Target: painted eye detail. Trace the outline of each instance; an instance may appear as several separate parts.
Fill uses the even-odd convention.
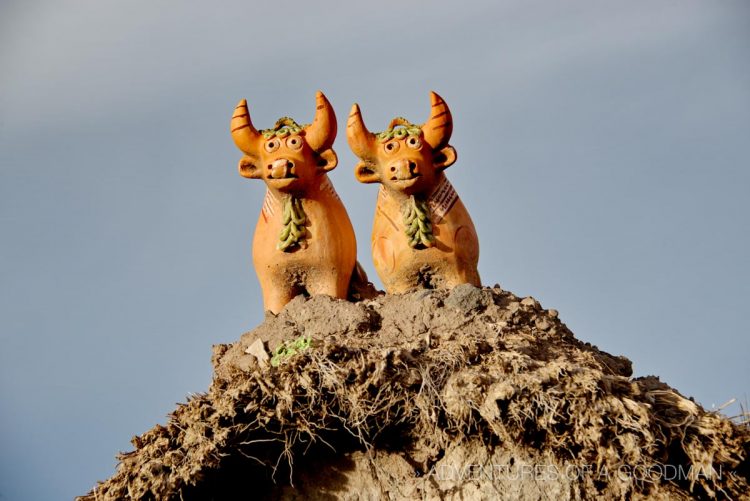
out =
[[[280,144],[280,140],[273,139],[265,143],[264,147],[266,151],[270,153],[275,151],[279,148]]]
[[[289,149],[294,150],[299,150],[302,146],[302,141],[300,137],[298,136],[290,136],[286,141],[286,145]]]
[[[399,149],[400,145],[398,141],[393,141],[389,142],[384,145],[384,149],[386,153],[391,154],[395,153]]]
[[[410,148],[415,149],[419,149],[422,145],[421,141],[418,137],[414,136],[410,136],[406,141],[407,146]]]

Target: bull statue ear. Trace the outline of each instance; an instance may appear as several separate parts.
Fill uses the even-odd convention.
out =
[[[451,146],[446,146],[434,153],[433,158],[433,164],[436,170],[441,171],[445,169],[454,164],[457,158],[457,154],[455,149]]]
[[[318,154],[318,161],[317,165],[319,170],[326,172],[333,170],[337,166],[338,162],[337,156],[333,149],[330,148],[325,150]]]
[[[359,182],[367,184],[380,182],[380,177],[377,172],[377,170],[372,163],[364,161],[360,161],[355,167],[355,176]]]
[[[251,157],[246,155],[242,157],[239,163],[238,167],[240,175],[246,178],[257,179],[262,178],[262,173],[255,163],[255,160]]]

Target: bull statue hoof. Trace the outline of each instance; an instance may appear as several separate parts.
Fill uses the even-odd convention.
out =
[[[355,166],[355,175],[361,183],[380,183],[372,234],[372,252],[374,264],[387,292],[400,293],[417,287],[434,288],[450,288],[463,283],[481,286],[477,267],[479,252],[478,238],[470,216],[444,172],[458,158],[455,149],[448,144],[452,131],[452,118],[448,106],[440,96],[431,92],[431,117],[422,125],[416,125],[401,117],[392,120],[385,131],[375,134],[367,131],[358,104],[353,105],[347,124],[347,138],[351,149],[361,161]]]
[[[326,173],[337,167],[338,160],[332,146],[336,136],[337,124],[333,108],[321,91],[316,94],[316,111],[313,123],[301,126],[289,117],[280,118],[272,128],[258,131],[252,124],[246,100],[241,100],[235,109],[231,122],[231,133],[236,145],[244,154],[239,163],[239,172],[242,177],[264,180],[266,187],[266,194],[253,238],[253,261],[261,286],[265,309],[277,314],[297,294],[315,295],[324,294],[346,300],[356,260],[356,241],[352,225],[345,208]]]

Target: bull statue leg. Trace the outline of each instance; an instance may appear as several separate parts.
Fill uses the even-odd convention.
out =
[[[262,289],[263,294],[264,310],[276,313],[280,312],[287,303],[296,295],[295,291],[292,287],[284,288],[276,286],[278,287],[270,287]]]
[[[307,292],[311,295],[317,295],[322,294],[337,298],[343,298],[347,297],[351,277],[351,273],[347,274],[334,271],[327,272],[322,270],[316,273],[306,286]]]

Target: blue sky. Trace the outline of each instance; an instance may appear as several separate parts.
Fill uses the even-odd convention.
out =
[[[113,472],[115,452],[130,449],[129,438],[163,421],[176,402],[210,385],[210,344],[231,342],[263,320],[262,303],[250,256],[251,237],[264,192],[261,182],[240,178],[235,168],[240,155],[231,141],[227,125],[236,101],[247,97],[256,126],[266,127],[285,114],[305,123],[313,117],[315,90],[323,89],[343,122],[351,104],[358,101],[370,130],[380,130],[397,114],[419,123],[429,116],[429,90],[440,92],[452,109],[458,162],[446,172],[474,218],[481,244],[480,271],[484,282],[538,298],[544,307],[555,309],[579,338],[631,359],[637,376],[654,374],[707,407],[748,395],[750,341],[746,320],[749,300],[750,188],[750,4],[742,1],[614,1],[352,2],[221,3],[128,1],[5,1],[0,8],[0,479],[0,499],[58,499],[80,494]],[[354,158],[341,134],[334,145],[340,161],[331,178],[347,206],[358,236],[360,261],[374,278],[368,240],[377,188],[358,184],[353,177]]]

